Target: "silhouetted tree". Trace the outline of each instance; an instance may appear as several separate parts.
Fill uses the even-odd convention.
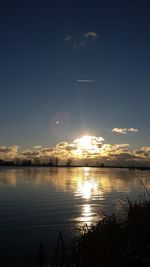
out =
[[[100,167],[105,167],[104,163],[102,163],[101,162]]]
[[[50,158],[47,165],[50,166],[54,166],[54,163],[53,158]]]
[[[72,159],[70,158],[68,158],[66,164],[67,167],[70,167],[72,164]]]
[[[54,165],[57,166],[58,166],[59,160],[58,156],[57,158],[56,156],[54,159]]]

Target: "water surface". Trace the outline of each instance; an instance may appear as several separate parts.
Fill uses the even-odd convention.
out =
[[[148,190],[150,187],[150,171],[130,171],[126,169],[89,168],[89,167],[83,168],[1,168],[0,173],[0,257],[3,262],[3,266],[12,266],[12,262],[17,266],[30,266],[30,262],[34,262],[37,255],[38,242],[42,241],[49,252],[53,251],[56,245],[59,232],[61,230],[66,241],[78,233],[77,229],[86,223],[88,225],[95,223],[105,214],[115,212],[120,213],[120,202],[124,200],[128,197],[131,199],[136,199],[143,193],[144,189],[142,184],[143,182]]]

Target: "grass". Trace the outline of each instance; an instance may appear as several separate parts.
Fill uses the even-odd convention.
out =
[[[124,221],[120,221],[116,216],[105,216],[103,220],[99,222],[96,226],[89,227],[86,225],[81,229],[81,233],[80,238],[76,239],[67,249],[64,246],[63,240],[61,235],[59,236],[60,244],[60,249],[57,245],[57,253],[53,259],[52,263],[46,264],[42,263],[38,266],[43,267],[48,266],[52,267],[56,266],[63,267],[111,267],[131,267],[138,266],[143,267],[150,266],[150,200],[146,200],[145,196],[137,201],[130,201],[128,198],[126,204],[123,204],[123,207],[126,213],[126,218]]]
[[[57,248],[57,253],[51,264],[45,265],[39,265],[42,267],[49,266],[54,267],[63,267],[114,267],[131,267],[138,266],[143,267],[150,266],[150,195],[148,191],[144,187],[145,192],[148,197],[147,201],[145,194],[140,198],[136,201],[132,201],[129,199],[124,203],[122,203],[122,207],[126,214],[125,218],[121,221],[117,216],[113,215],[109,216],[105,216],[96,226],[89,227],[86,225],[81,228],[81,232],[80,237],[73,241],[68,248],[65,248],[62,236],[59,237],[61,243],[60,250],[58,245]]]
[[[49,266],[54,267],[63,267],[109,267],[131,267],[138,266],[143,267],[150,266],[150,200],[146,200],[145,198],[142,198],[138,201],[130,201],[128,198],[126,204],[123,204],[123,207],[126,213],[126,218],[124,221],[120,221],[115,215],[107,216],[95,226],[88,227],[86,224],[82,229],[81,233],[80,238],[76,239],[67,249],[61,244],[62,248],[58,252],[55,258],[51,264],[44,264],[44,262],[39,265],[41,267]]]

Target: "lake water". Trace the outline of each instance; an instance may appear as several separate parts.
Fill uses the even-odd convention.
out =
[[[36,260],[39,242],[42,241],[48,253],[52,253],[56,246],[59,232],[63,232],[65,243],[74,236],[79,234],[78,228],[85,224],[89,225],[98,221],[103,215],[114,212],[120,213],[120,201],[126,200],[127,196],[131,199],[136,199],[143,193],[144,189],[142,183],[144,183],[147,189],[150,189],[150,171],[130,171],[127,169],[91,168],[87,167],[83,168],[42,168],[0,168],[0,263],[3,262],[0,266],[21,266],[29,266]]]

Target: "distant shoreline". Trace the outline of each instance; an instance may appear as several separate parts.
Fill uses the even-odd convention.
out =
[[[114,168],[120,169],[118,168],[122,169],[137,170],[150,170],[150,165],[149,167],[139,166],[92,166],[76,165],[69,166],[63,165],[57,165],[59,166],[52,165],[54,166],[42,164],[40,165],[36,165],[32,164],[34,165],[28,164],[30,165],[19,164],[21,165],[15,164],[2,164],[4,165],[0,165],[0,167],[29,167],[33,168],[34,167],[43,168],[41,167],[48,168],[97,168],[101,169],[105,168],[109,168],[116,169]]]

